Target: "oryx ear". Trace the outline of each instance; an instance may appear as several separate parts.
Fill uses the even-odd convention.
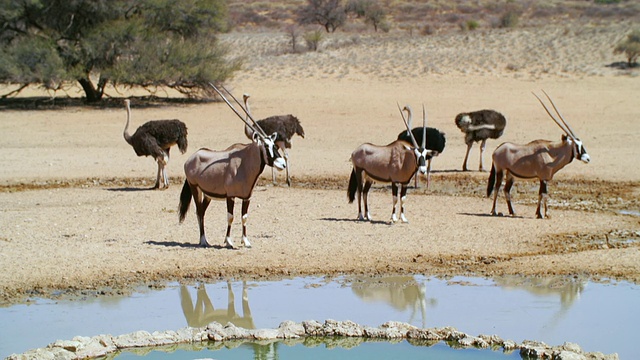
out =
[[[562,141],[565,142],[565,141],[569,140],[569,139],[568,135],[564,134],[562,136]]]
[[[407,150],[413,150],[413,147],[410,146],[406,144],[403,144],[403,147]]]
[[[277,138],[277,132],[275,132],[269,137],[274,143]]]
[[[252,136],[252,140],[256,142],[259,142],[260,136],[258,132],[256,131],[255,131]]]

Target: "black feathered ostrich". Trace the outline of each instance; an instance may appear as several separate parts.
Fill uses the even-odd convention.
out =
[[[483,164],[483,155],[486,145],[487,138],[496,139],[502,135],[506,124],[506,118],[499,112],[492,110],[480,110],[467,113],[461,113],[456,116],[455,121],[457,126],[465,135],[465,141],[467,148],[463,164],[463,171],[467,171],[467,161],[472,146],[474,142],[481,142],[480,147],[480,152],[479,171],[485,171]]]
[[[266,134],[270,134],[277,133],[277,137],[275,142],[279,148],[283,150],[283,153],[286,164],[286,181],[288,186],[291,186],[291,181],[289,171],[290,167],[288,149],[291,149],[291,139],[296,134],[304,138],[305,134],[298,118],[290,114],[286,115],[279,115],[271,116],[261,120],[256,121],[259,126],[263,129]],[[246,125],[245,126],[244,131],[246,136],[251,140],[253,137],[253,130]],[[249,94],[243,94],[243,100],[248,113],[250,113],[250,108],[248,102]],[[275,185],[276,182],[276,174],[272,167],[272,180]]]
[[[158,165],[157,177],[154,189],[169,188],[169,181],[165,167],[169,160],[170,148],[177,144],[180,151],[184,154],[188,148],[187,133],[187,128],[185,124],[179,120],[175,119],[171,120],[153,120],[145,123],[137,129],[133,135],[128,134],[128,130],[131,116],[130,103],[130,99],[124,99],[127,112],[127,119],[123,134],[125,139],[134,149],[138,156],[152,156],[156,161]]]
[[[444,151],[446,141],[445,134],[437,129],[430,127],[426,127],[426,138],[425,149],[435,151],[428,160],[427,173],[427,187],[429,186],[430,180],[430,175],[431,161],[433,156],[437,156]],[[423,134],[423,127],[414,127],[411,131],[418,144],[422,144]],[[411,138],[407,129],[398,134],[397,140],[403,140],[411,144]],[[408,127],[411,128],[412,124],[412,111],[410,106],[406,105],[402,110],[407,111],[408,115]],[[415,175],[415,186],[417,189],[418,183],[418,174]]]

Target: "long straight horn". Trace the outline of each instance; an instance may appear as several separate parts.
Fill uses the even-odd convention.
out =
[[[563,126],[555,117],[550,111],[541,99],[534,93],[533,92],[534,95],[539,101],[547,113],[554,121],[565,133],[567,135],[575,139],[575,137],[565,128]]]
[[[405,117],[403,112],[398,103],[397,104],[398,108],[400,112],[404,123],[406,127],[412,141],[414,147],[417,148],[418,148],[417,142],[411,130]]]
[[[576,137],[575,133],[569,125],[564,119],[562,115],[560,113],[555,104],[549,95],[543,90],[542,91],[551,103],[555,111],[561,120],[562,122],[566,127],[569,132],[572,136],[572,137],[577,138],[577,135]]]
[[[223,86],[222,85],[223,90],[228,93],[237,104],[243,109],[245,113],[252,122],[255,128],[257,128],[263,136],[268,137],[266,133],[260,126],[253,118],[250,113],[248,108],[246,108],[236,99],[234,95],[230,92]]]
[[[426,116],[426,112],[424,104],[423,105],[423,132],[422,145],[422,149],[426,149],[426,125],[427,121]]]
[[[261,132],[257,131],[249,122],[244,119],[241,115],[233,106],[222,93],[216,86],[211,83],[208,84],[221,96],[221,97],[225,102],[236,114],[246,125],[261,136],[264,136]],[[243,111],[244,109],[246,114],[246,109],[245,110],[243,106]],[[247,112],[247,115],[251,116]]]

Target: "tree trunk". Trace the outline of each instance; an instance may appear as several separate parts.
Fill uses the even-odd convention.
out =
[[[103,87],[96,88],[93,84],[89,78],[79,78],[78,81],[82,87],[85,93],[87,103],[97,102],[102,99],[103,91]]]

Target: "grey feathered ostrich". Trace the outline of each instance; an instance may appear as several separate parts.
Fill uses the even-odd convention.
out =
[[[467,113],[461,113],[456,116],[455,121],[457,126],[465,135],[465,141],[467,148],[463,164],[463,171],[467,171],[467,161],[472,146],[474,142],[481,142],[480,149],[479,171],[485,171],[483,164],[483,155],[486,145],[487,138],[496,139],[502,135],[506,124],[506,118],[499,112],[492,110],[480,110]]]
[[[291,181],[289,171],[290,167],[288,149],[291,149],[291,139],[296,134],[304,138],[305,134],[298,118],[290,114],[286,115],[279,115],[271,116],[261,120],[256,121],[259,126],[263,129],[266,134],[270,134],[277,133],[277,137],[275,142],[282,151],[283,149],[283,153],[286,164],[286,181],[288,186],[291,186]],[[244,131],[246,136],[251,140],[253,137],[253,130],[249,126],[245,125]],[[249,94],[244,94],[243,99],[246,109],[250,114],[250,108],[248,102]],[[275,171],[272,167],[272,180],[275,185],[276,182],[276,176]]]
[[[187,133],[187,128],[185,124],[179,120],[175,119],[171,120],[153,120],[145,123],[137,129],[133,135],[128,134],[128,130],[131,116],[130,103],[130,99],[124,99],[127,112],[127,119],[123,134],[125,139],[134,149],[138,156],[152,156],[156,161],[158,165],[157,177],[154,189],[168,188],[169,181],[165,167],[169,160],[171,147],[177,144],[180,151],[184,154],[188,148]]]

